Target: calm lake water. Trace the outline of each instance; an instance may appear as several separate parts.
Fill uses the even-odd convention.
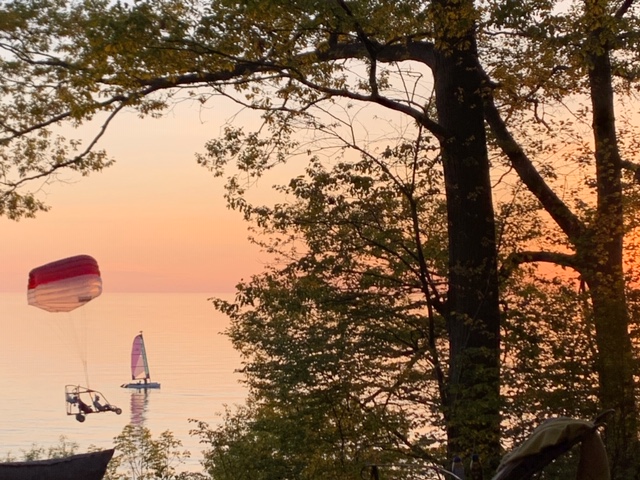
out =
[[[83,307],[68,313],[50,313],[27,305],[26,294],[0,293],[2,332],[0,339],[0,377],[2,381],[0,408],[0,457],[4,458],[9,453],[18,458],[35,444],[45,448],[57,445],[61,435],[78,444],[82,452],[92,445],[102,448],[113,447],[113,439],[129,423],[141,424],[150,429],[154,438],[170,429],[192,455],[184,470],[198,470],[202,447],[196,438],[189,435],[191,417],[216,426],[225,407],[244,402],[246,391],[235,371],[241,364],[239,355],[221,332],[228,326],[228,318],[213,309],[207,294],[103,294]],[[66,416],[64,393],[66,384],[78,384],[100,391],[110,403],[122,408],[122,415],[109,412],[87,416],[85,423],[78,423],[73,416]],[[161,383],[161,389],[144,393],[119,387],[130,379],[130,354],[132,340],[141,330],[144,334],[152,380]]]

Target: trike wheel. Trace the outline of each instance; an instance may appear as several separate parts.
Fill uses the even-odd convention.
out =
[[[119,415],[122,413],[122,409],[120,408],[116,408],[115,411],[116,414]]]
[[[85,416],[81,414],[76,414],[76,420],[81,423],[85,421]]]

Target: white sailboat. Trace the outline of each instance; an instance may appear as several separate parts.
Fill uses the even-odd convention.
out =
[[[133,382],[121,385],[122,388],[149,389],[153,388],[154,389],[160,388],[160,383],[150,381],[150,375],[144,340],[141,332],[134,338],[131,353],[131,374]]]

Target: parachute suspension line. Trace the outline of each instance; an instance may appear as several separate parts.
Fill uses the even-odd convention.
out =
[[[86,311],[86,307],[81,309],[79,313],[81,317],[80,322],[76,330],[79,331],[79,349],[81,356],[81,360],[83,368],[85,379],[85,384],[88,388],[92,388],[89,381],[88,362],[88,337],[87,333],[88,329],[88,320]]]
[[[87,342],[87,317],[86,313],[83,309],[80,313],[80,311],[67,312],[66,316],[66,320],[63,325],[60,325],[60,329],[67,340],[65,341],[74,352],[78,360],[82,366],[82,370],[84,378],[84,385],[90,389],[89,380]]]
[[[91,384],[90,386],[89,378],[87,362],[85,359],[83,362],[83,366],[85,378],[85,384],[89,390],[90,388],[91,390]]]
[[[88,367],[89,363],[88,350],[88,331],[90,326],[89,323],[89,316],[86,309],[90,307],[84,307],[76,312],[80,318],[79,317],[78,322],[76,325],[76,331],[78,335],[78,345],[85,379],[85,384],[87,388],[91,388],[89,377],[89,372]]]
[[[78,378],[73,382],[78,384],[80,380],[84,379],[84,386],[88,380],[88,366],[86,350],[86,343],[83,339],[87,337],[86,333],[83,333],[85,319],[80,320],[81,314],[77,311],[69,312],[57,313],[51,316],[47,323],[50,334],[56,337],[60,346],[66,351],[72,366],[75,367],[82,364],[82,378]]]

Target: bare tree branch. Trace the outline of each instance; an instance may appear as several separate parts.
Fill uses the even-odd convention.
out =
[[[575,240],[584,233],[584,226],[577,216],[572,213],[567,206],[546,183],[518,142],[513,137],[502,118],[491,94],[486,94],[485,99],[485,118],[495,136],[498,143],[503,152],[509,159],[522,180],[554,219],[563,231],[570,239]]]

